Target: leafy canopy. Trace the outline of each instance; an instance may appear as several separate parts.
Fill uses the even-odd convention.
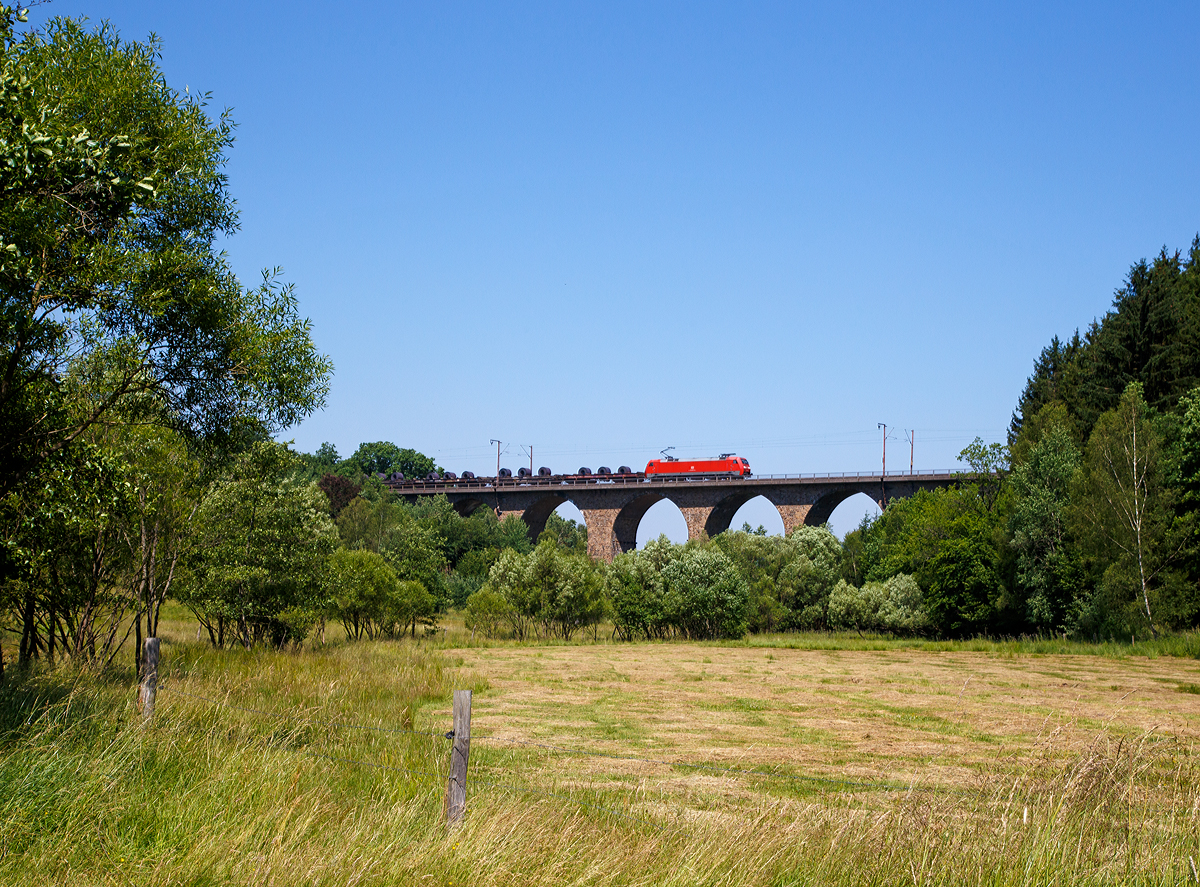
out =
[[[109,24],[90,31],[80,20],[55,19],[42,31],[16,36],[14,11],[0,10],[0,494],[29,479],[43,463],[96,423],[117,421],[167,421],[195,441],[228,448],[292,424],[324,404],[332,364],[313,347],[308,322],[298,316],[293,291],[268,272],[257,289],[243,289],[214,241],[237,230],[237,215],[224,172],[225,154],[234,136],[229,114],[211,119],[203,98],[170,89],[157,65],[159,45],[124,41]]]

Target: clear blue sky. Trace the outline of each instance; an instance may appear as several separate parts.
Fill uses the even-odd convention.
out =
[[[1200,6],[1194,3],[924,4],[616,3],[491,4],[140,2],[54,1],[31,14],[105,17],[128,39],[162,38],[162,67],[173,87],[211,92],[214,112],[230,106],[240,127],[228,170],[243,229],[224,246],[248,285],[264,266],[282,266],[336,371],[327,408],[283,436],[309,452],[328,439],[346,456],[363,440],[389,440],[427,452],[451,470],[495,471],[494,437],[509,447],[502,462],[516,469],[532,443],[536,463],[560,470],[644,462],[669,444],[681,455],[737,451],[760,473],[839,471],[879,465],[881,421],[890,425],[889,467],[908,463],[904,429],[916,429],[916,467],[950,467],[970,439],[1000,440],[1038,350],[1104,312],[1133,261],[1188,244],[1200,228]]]

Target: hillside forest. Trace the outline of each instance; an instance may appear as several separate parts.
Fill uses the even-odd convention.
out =
[[[269,271],[257,287],[242,286],[215,244],[237,229],[237,215],[223,169],[234,126],[227,115],[212,117],[203,99],[167,87],[152,43],[127,43],[109,29],[59,19],[39,33],[17,34],[18,12],[0,14],[0,129],[0,654],[0,663],[73,660],[102,666],[156,633],[162,603],[171,598],[190,609],[213,646],[293,645],[335,629],[353,638],[415,636],[457,610],[470,631],[489,637],[738,638],[749,632],[848,631],[939,637],[1066,635],[1085,640],[1149,636],[1200,625],[1200,244],[1134,263],[1103,317],[1044,348],[1015,404],[1007,442],[967,446],[959,484],[894,502],[839,541],[826,527],[801,527],[784,538],[749,527],[679,546],[662,537],[605,565],[586,557],[586,528],[554,515],[536,541],[515,516],[500,520],[487,508],[463,518],[441,496],[406,505],[378,479],[396,470],[415,477],[438,468],[430,457],[386,441],[364,443],[345,459],[329,444],[305,454],[280,441],[289,428],[324,405],[334,367],[316,348],[291,288]]]

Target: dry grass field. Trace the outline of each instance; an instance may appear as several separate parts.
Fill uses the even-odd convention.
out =
[[[1064,656],[1001,656],[969,652],[814,650],[678,644],[452,649],[466,673],[485,679],[490,688],[474,702],[474,732],[587,750],[882,785],[955,790],[1019,778],[1050,765],[1065,766],[1106,743],[1175,749],[1200,749],[1200,664],[1197,660]],[[632,777],[689,794],[711,777],[675,768],[580,758],[569,766],[597,776]],[[751,780],[756,792],[772,782]]]
[[[0,884],[568,885],[1173,885],[1200,882],[1199,660],[1188,656],[1128,655],[1129,648],[1060,656],[969,644],[920,645],[829,636],[764,638],[748,644],[477,644],[461,631],[414,642],[330,643],[301,651],[214,651],[195,641],[195,625],[182,616],[166,625],[159,710],[148,726],[137,716],[130,674],[95,675],[62,669],[5,682],[0,692]],[[474,689],[468,813],[463,826],[449,831],[441,821],[452,689]]]

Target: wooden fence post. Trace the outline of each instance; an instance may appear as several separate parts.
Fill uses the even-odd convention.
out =
[[[445,799],[445,815],[447,823],[452,826],[461,822],[465,811],[466,801],[466,783],[469,755],[472,690],[456,690],[453,694],[453,736],[448,783]]]
[[[143,676],[139,689],[138,706],[145,720],[149,721],[153,717],[158,679],[158,670],[160,646],[158,637],[149,637],[144,640],[143,661]]]

